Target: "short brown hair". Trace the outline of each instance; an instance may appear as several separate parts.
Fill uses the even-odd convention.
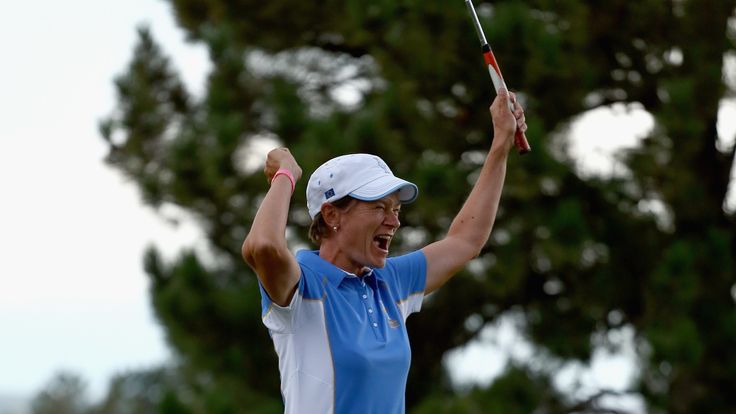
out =
[[[318,212],[313,219],[309,229],[309,239],[318,246],[320,246],[323,239],[327,238],[330,233],[329,227],[322,216],[320,211]],[[345,209],[355,198],[346,195],[345,197],[330,203],[334,206],[340,209]]]

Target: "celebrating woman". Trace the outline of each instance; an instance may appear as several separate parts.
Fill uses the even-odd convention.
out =
[[[259,209],[243,246],[243,257],[258,275],[263,302],[262,318],[272,337],[279,359],[282,392],[286,413],[365,413],[384,414],[405,413],[404,397],[410,362],[410,348],[405,322],[409,315],[420,310],[423,297],[443,285],[468,262],[478,255],[488,239],[494,222],[505,178],[506,163],[516,129],[526,130],[524,114],[514,95],[501,90],[490,108],[494,129],[494,139],[479,176],[466,201],[448,229],[446,237],[405,255],[389,257],[391,242],[400,226],[399,213],[403,205],[414,201],[419,193],[416,185],[393,175],[389,167],[378,156],[366,154],[348,154],[329,160],[314,171],[307,185],[307,207],[313,220],[309,236],[320,248],[314,251],[300,251],[294,256],[288,248],[285,237],[289,206],[295,184],[301,177],[301,169],[287,148],[275,149],[268,154],[264,172],[272,184]],[[508,99],[514,104],[514,113],[509,109]]]

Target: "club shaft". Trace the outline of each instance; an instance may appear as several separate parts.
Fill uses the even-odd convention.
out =
[[[474,24],[475,29],[480,41],[482,47],[488,44],[485,37],[482,27],[478,18],[474,7],[471,0],[465,0],[466,6],[468,9]]]

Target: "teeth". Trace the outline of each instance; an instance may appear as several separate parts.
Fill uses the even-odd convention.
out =
[[[375,242],[380,249],[386,251],[391,240],[391,236],[389,235],[379,235],[374,238]]]

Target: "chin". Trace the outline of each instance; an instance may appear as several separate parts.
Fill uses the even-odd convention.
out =
[[[371,267],[376,268],[382,268],[385,266],[386,262],[386,258],[382,258],[380,259],[375,260],[371,263]]]

